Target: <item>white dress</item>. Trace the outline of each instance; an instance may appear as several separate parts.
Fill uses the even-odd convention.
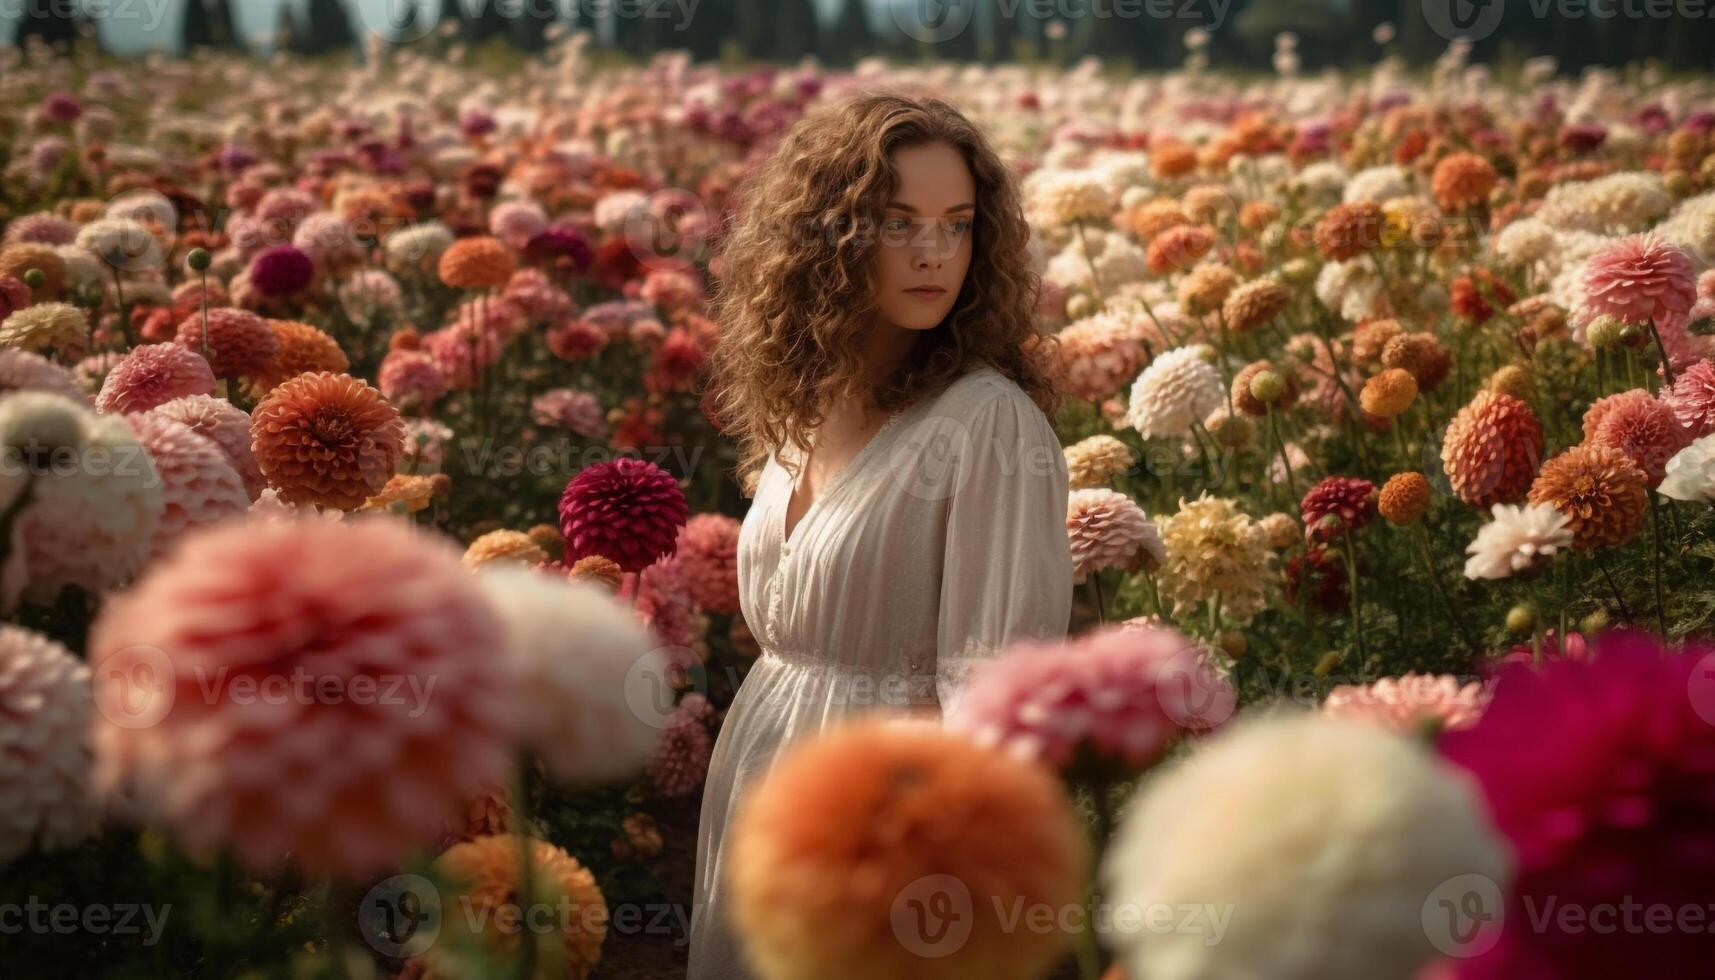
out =
[[[792,477],[774,458],[766,462],[741,530],[737,560],[742,614],[763,649],[734,697],[713,751],[701,809],[687,980],[749,980],[752,976],[730,923],[730,895],[722,870],[722,840],[745,787],[770,767],[781,746],[822,729],[847,714],[876,709],[932,711],[950,706],[970,669],[1015,639],[1064,637],[1070,618],[1073,567],[1065,524],[1068,478],[1063,452],[1049,420],[1014,381],[983,365],[965,374],[939,393],[889,418],[857,455],[831,478],[783,542]]]

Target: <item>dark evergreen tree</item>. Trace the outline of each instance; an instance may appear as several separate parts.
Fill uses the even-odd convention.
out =
[[[36,37],[48,44],[58,46],[69,46],[75,41],[78,32],[76,19],[70,6],[65,0],[24,0],[22,14],[15,35],[16,42],[21,48],[29,37]]]
[[[533,53],[545,50],[548,46],[547,29],[559,20],[559,12],[554,0],[522,0],[521,8],[511,24],[511,35],[513,42],[522,50]]]
[[[213,0],[209,5],[209,20],[213,46],[218,49],[233,50],[243,50],[248,47],[237,29],[232,8],[229,0]]]
[[[702,0],[697,5],[689,23],[683,28],[683,40],[674,46],[687,49],[695,61],[714,61],[721,56],[725,42],[733,36],[735,28],[734,0]],[[854,4],[862,0],[852,0]],[[735,0],[741,3],[746,0]]]
[[[300,36],[300,27],[292,4],[283,2],[278,9],[273,35],[273,49],[297,51],[301,49],[303,43]]]
[[[875,41],[867,17],[865,0],[844,0],[831,24],[821,32],[821,55],[829,65],[848,67],[874,51]]]
[[[204,0],[184,0],[184,7],[181,24],[179,50],[184,53],[189,53],[198,48],[214,48],[213,26]]]
[[[303,53],[314,55],[355,50],[356,38],[348,12],[342,0],[309,0],[299,48]]]
[[[510,21],[498,0],[478,0],[471,11],[473,15],[463,21],[465,39],[472,43],[480,43],[496,37],[506,37],[510,32]]]
[[[777,5],[773,6],[774,20],[769,44],[763,51],[764,55],[778,61],[791,63],[817,52],[819,24],[811,0],[777,0]]]

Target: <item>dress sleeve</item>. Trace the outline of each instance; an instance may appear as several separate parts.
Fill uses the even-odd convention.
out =
[[[946,466],[947,518],[937,631],[936,694],[944,715],[954,704],[971,670],[1017,640],[1062,638],[1068,630],[1073,582],[1073,563],[1065,523],[1069,479],[1062,449],[1049,420],[1022,391],[991,384],[983,388],[974,409],[951,424],[951,458]]]

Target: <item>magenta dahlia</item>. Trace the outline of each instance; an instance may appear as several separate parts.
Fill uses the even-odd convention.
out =
[[[1586,321],[1602,315],[1612,315],[1627,323],[1682,326],[1696,298],[1696,269],[1690,256],[1681,248],[1653,235],[1643,234],[1624,238],[1591,256],[1582,269],[1583,306],[1580,312]]]
[[[568,563],[598,553],[618,563],[625,572],[639,572],[660,557],[673,552],[678,531],[688,520],[688,505],[677,480],[655,464],[630,456],[587,467],[568,482],[559,504],[560,522],[566,545],[564,560]]]
[[[215,389],[215,377],[207,361],[199,353],[176,344],[163,343],[139,346],[130,351],[105,377],[96,400],[96,407],[104,413],[119,414],[146,411],[173,399],[193,395],[211,395]]]
[[[702,695],[693,693],[686,696],[668,717],[666,730],[646,771],[657,792],[664,797],[674,798],[692,795],[702,787],[712,755],[713,741],[703,720],[708,708],[706,700]]]
[[[266,296],[283,296],[298,292],[308,286],[315,273],[314,262],[308,254],[294,245],[278,245],[260,252],[250,263],[248,272],[251,285]]]
[[[1535,671],[1519,665],[1502,673],[1490,706],[1474,727],[1445,734],[1439,746],[1445,756],[1471,773],[1486,795],[1490,816],[1514,849],[1517,869],[1495,947],[1480,939],[1470,950],[1482,953],[1459,964],[1459,977],[1516,980],[1601,980],[1617,977],[1688,977],[1706,975],[1711,949],[1706,917],[1694,929],[1671,925],[1686,908],[1705,913],[1715,888],[1715,658],[1715,647],[1694,647],[1673,654],[1643,633],[1612,633],[1599,638],[1591,661],[1556,660]],[[1670,928],[1649,927],[1665,915]],[[1576,919],[1557,912],[1575,909]]]
[[[1373,482],[1357,478],[1332,476],[1326,478],[1308,490],[1301,501],[1301,513],[1307,533],[1314,541],[1331,541],[1347,530],[1354,530],[1365,526],[1376,513],[1377,495]],[[1332,526],[1322,523],[1329,516],[1337,517],[1340,521]]]
[[[1219,728],[1235,711],[1233,689],[1205,660],[1202,648],[1172,627],[1111,626],[1069,641],[1019,643],[1000,657],[979,666],[952,704],[942,704],[948,727],[972,733],[978,740],[1061,769],[1072,765],[1082,749],[1129,770],[1142,769],[1160,758],[1182,735]]]

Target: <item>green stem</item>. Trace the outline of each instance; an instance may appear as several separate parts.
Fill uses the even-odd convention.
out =
[[[1648,493],[1652,531],[1652,559],[1659,634],[1664,643],[1668,637],[1665,610],[1662,567],[1663,553],[1663,538],[1659,504],[1656,493],[1652,490]]]
[[[1341,529],[1342,551],[1348,572],[1348,591],[1355,643],[1359,657],[1360,669],[1367,660],[1367,652],[1364,638],[1358,577],[1355,558],[1355,546],[1351,529],[1345,528]]]
[[[1674,378],[1669,357],[1653,317],[1647,321],[1649,329],[1661,359],[1663,376],[1666,385],[1670,386],[1674,383]]]
[[[1092,570],[1089,575],[1089,579],[1098,615],[1098,624],[1106,625],[1105,605],[1099,570]]]

